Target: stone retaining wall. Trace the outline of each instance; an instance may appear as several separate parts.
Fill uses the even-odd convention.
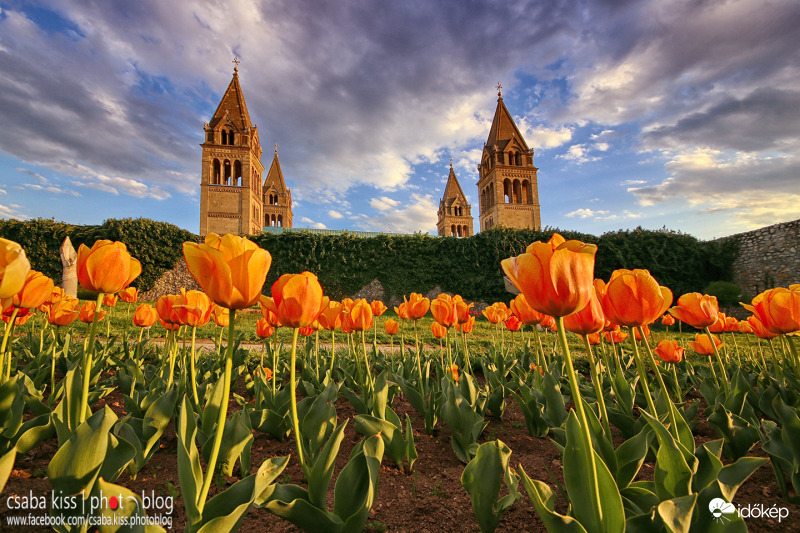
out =
[[[787,287],[792,284],[800,283],[800,219],[798,219],[723,238],[726,239],[736,239],[739,244],[739,254],[732,267],[733,272],[732,281],[741,287],[746,296],[752,297],[767,289],[775,287]]]

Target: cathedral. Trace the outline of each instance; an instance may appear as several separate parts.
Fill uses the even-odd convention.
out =
[[[276,144],[272,162],[265,178],[263,178],[264,167],[261,161],[262,150],[260,145],[257,126],[251,123],[240,84],[236,67],[231,81],[210,122],[204,125],[205,141],[202,145],[200,236],[212,232],[219,234],[260,234],[264,226],[292,227],[292,208],[291,191],[286,185],[280,166]]]
[[[210,121],[204,125],[204,140],[202,150],[200,236],[212,232],[219,234],[261,234],[265,227],[293,228],[291,191],[286,185],[281,169],[276,144],[272,161],[265,177],[257,126],[251,123],[238,77],[238,60],[233,77],[220,103]],[[481,232],[497,226],[541,230],[537,169],[533,164],[533,150],[528,147],[502,99],[502,93],[498,92],[497,108],[477,170]],[[469,237],[473,235],[473,218],[469,204],[450,163],[450,171],[438,211],[437,231],[439,236]]]
[[[483,147],[481,162],[478,166],[478,185],[480,212],[480,230],[484,231],[497,226],[512,228],[541,230],[540,206],[538,194],[537,169],[533,164],[533,150],[528,147],[502,99],[502,93],[498,92],[497,106],[487,140]],[[473,218],[470,214],[470,207],[456,177],[451,164],[450,173],[439,207],[437,229],[440,236],[468,237],[472,235]]]

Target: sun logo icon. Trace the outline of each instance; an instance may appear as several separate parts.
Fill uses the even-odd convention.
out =
[[[731,519],[724,515],[736,513],[736,509],[734,505],[721,498],[713,498],[709,504],[709,510],[714,517],[714,521],[728,521]]]

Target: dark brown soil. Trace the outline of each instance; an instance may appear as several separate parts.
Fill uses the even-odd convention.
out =
[[[400,397],[396,397],[393,407],[402,420],[407,412],[412,420],[419,457],[413,474],[401,473],[390,459],[385,459],[381,468],[378,494],[365,531],[458,532],[479,531],[468,495],[459,482],[464,465],[459,462],[451,448],[449,429],[440,421],[433,436],[425,434],[423,422],[410,405]],[[539,479],[555,487],[555,482],[563,483],[559,450],[549,439],[533,438],[527,434],[524,418],[513,400],[508,400],[504,420],[490,419],[481,441],[500,439],[512,449],[511,465],[521,464],[532,479]],[[771,466],[767,462],[744,484],[735,497],[736,505],[759,504],[789,508],[789,518],[778,523],[777,519],[751,518],[745,521],[751,532],[800,531],[800,506],[790,504],[781,498]],[[54,438],[18,458],[0,502],[0,529],[7,530],[6,517],[13,513],[6,508],[6,498],[13,494],[48,494],[51,488],[46,478],[47,465],[56,451],[56,442]],[[125,473],[115,482],[138,493],[154,491],[157,495],[166,496],[180,487],[177,473],[176,436],[171,426],[162,438],[160,448],[134,481]],[[497,531],[516,532],[546,531],[526,493],[504,516]],[[256,431],[252,448],[252,463],[254,472],[267,457],[295,455],[294,440],[278,442]],[[301,531],[264,510],[253,508],[247,515],[240,532],[270,532]],[[361,438],[350,421],[336,464],[336,476],[344,466],[352,448]],[[298,464],[293,459],[278,480],[303,485],[302,475]],[[179,496],[175,503],[173,531],[182,531],[187,523]],[[698,427],[696,434],[698,442],[719,438],[704,420]],[[339,422],[356,415],[348,402],[340,397],[337,406]],[[124,411],[120,394],[115,392],[104,400],[120,415]],[[653,463],[645,463],[640,476],[652,479]],[[556,508],[564,512],[566,504],[560,497]],[[757,445],[751,455],[766,456]],[[210,494],[224,489],[214,483]],[[334,476],[328,502],[332,506]],[[39,531],[36,527],[15,531]],[[229,478],[225,482],[232,483],[239,478]]]

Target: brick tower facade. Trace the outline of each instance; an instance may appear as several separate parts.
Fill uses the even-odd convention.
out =
[[[478,167],[479,176],[480,226],[481,231],[500,225],[511,228],[541,230],[540,206],[538,194],[537,169],[533,163],[533,150],[529,148],[503,102],[502,93],[498,92],[497,107],[488,138],[484,146],[480,165]]]
[[[264,219],[264,204],[262,196],[262,182],[263,166],[261,162],[262,150],[259,141],[257,126],[251,123],[239,81],[237,67],[234,71],[232,80],[210,122],[204,125],[205,142],[201,144],[202,150],[200,236],[212,232],[220,234],[230,233],[236,235],[261,233]]]
[[[473,218],[471,214],[471,206],[467,201],[455,174],[451,162],[449,177],[439,206],[437,227],[439,236],[446,236],[469,237],[473,235]]]
[[[272,163],[263,184],[262,191],[264,219],[264,226],[285,227],[289,228],[293,227],[292,218],[293,218],[291,192],[285,183],[278,158],[277,147],[276,147]]]

